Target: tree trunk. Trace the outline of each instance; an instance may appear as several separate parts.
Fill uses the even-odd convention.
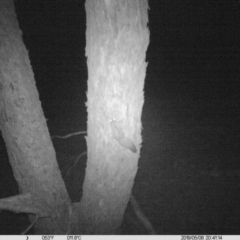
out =
[[[142,140],[141,133],[141,118],[144,99],[143,92],[146,67],[145,56],[149,41],[149,32],[147,27],[148,17],[148,7],[147,0],[86,0],[87,25],[86,38],[87,42],[86,53],[88,60],[88,82],[87,103],[88,117],[87,130],[88,134],[86,138],[88,158],[85,179],[83,187],[83,197],[80,204],[80,233],[85,234],[115,234],[121,225],[124,213],[129,200],[137,171]]]
[[[13,170],[15,178],[18,184],[20,195],[5,199],[0,199],[0,208],[18,212],[26,212],[30,214],[32,222],[34,214],[37,221],[34,227],[35,233],[46,234],[63,234],[67,231],[70,200],[59,170],[54,149],[51,140],[41,105],[27,51],[23,43],[22,37],[18,25],[15,13],[13,2],[9,0],[1,0],[0,3],[0,128],[5,141],[11,166]]]

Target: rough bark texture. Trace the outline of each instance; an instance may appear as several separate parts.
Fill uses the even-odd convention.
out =
[[[137,171],[142,140],[141,133],[141,118],[144,99],[143,92],[146,67],[145,56],[147,47],[149,43],[149,32],[147,27],[148,17],[148,7],[147,0],[86,0],[87,25],[86,38],[87,42],[86,53],[88,60],[88,82],[87,103],[88,119],[87,128],[88,134],[86,138],[88,150],[88,158],[80,210],[81,233],[92,234],[115,234],[122,222],[123,216],[129,200]]]
[[[68,215],[69,198],[57,164],[55,153],[50,137],[46,122],[41,106],[34,78],[27,51],[23,43],[22,37],[18,25],[15,13],[13,2],[9,0],[1,0],[0,3],[0,128],[5,141],[11,166],[13,170],[15,178],[18,184],[20,193],[27,199],[26,203],[28,207],[22,210],[31,212],[40,217],[35,225],[35,229],[36,233],[45,234],[52,234],[65,233],[67,227]],[[17,198],[8,201],[8,209],[16,210]],[[21,209],[17,208],[20,213]]]

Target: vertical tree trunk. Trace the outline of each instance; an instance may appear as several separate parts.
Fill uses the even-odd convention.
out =
[[[141,118],[144,99],[143,92],[146,67],[145,56],[149,41],[149,32],[147,27],[148,17],[148,7],[147,0],[86,0],[87,25],[86,38],[87,42],[86,53],[88,60],[88,79],[87,108],[88,112],[87,135],[88,158],[80,210],[81,234],[114,234],[121,225],[124,213],[131,194],[137,169],[142,140],[141,133]]]
[[[67,228],[69,199],[68,195],[57,164],[55,154],[39,99],[32,70],[27,52],[23,42],[16,18],[13,2],[10,0],[1,0],[0,3],[0,128],[5,141],[11,166],[13,170],[15,178],[19,187],[20,195],[10,198],[0,200],[0,208],[11,210],[17,212],[26,212],[34,215],[39,218],[35,225],[36,233],[45,234],[52,234],[65,233]]]

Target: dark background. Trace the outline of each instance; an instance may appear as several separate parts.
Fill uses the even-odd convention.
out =
[[[139,163],[139,169],[133,192],[143,210],[159,234],[240,234],[240,210],[238,193],[240,189],[239,124],[240,117],[239,110],[240,50],[239,44],[240,14],[240,1],[218,0],[149,0],[149,18],[150,42],[146,58],[148,65],[145,83],[145,101],[142,118],[143,126],[143,140],[142,153]],[[20,28],[23,33],[23,39],[29,54],[38,90],[51,135],[57,134],[62,135],[86,129],[87,116],[85,107],[87,86],[87,69],[85,51],[86,16],[83,1],[45,0],[17,0],[15,4]],[[71,198],[75,201],[79,201],[86,156],[77,161],[77,156],[87,149],[83,136],[78,136],[68,140],[54,140],[59,163]],[[12,175],[3,141],[1,140],[0,151],[3,164],[0,173],[0,196],[5,197],[17,194],[16,184]],[[0,234],[18,234],[25,229],[28,224],[25,215],[16,215],[3,210],[0,214]],[[123,226],[123,232],[129,234],[147,234],[129,206]],[[78,188],[74,188],[70,183],[79,181]],[[81,169],[81,178],[79,173],[76,169]]]

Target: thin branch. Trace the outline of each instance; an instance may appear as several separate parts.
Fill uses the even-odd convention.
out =
[[[34,220],[27,228],[27,229],[24,230],[21,234],[21,235],[25,235],[33,226],[37,221],[38,221],[39,217],[37,214]]]
[[[83,134],[87,134],[87,132],[85,131],[78,131],[80,132],[75,132],[64,136],[56,135],[55,135],[51,137],[52,139],[55,138],[59,138],[64,139],[77,135]]]
[[[72,165],[71,165],[66,173],[66,177],[68,175],[71,169],[75,166],[82,156],[86,155],[88,153],[85,151],[79,155]]]
[[[144,214],[140,208],[139,205],[136,200],[134,196],[132,195],[131,194],[130,202],[136,215],[140,221],[149,233],[153,235],[157,235],[157,233],[151,223],[148,219]]]

